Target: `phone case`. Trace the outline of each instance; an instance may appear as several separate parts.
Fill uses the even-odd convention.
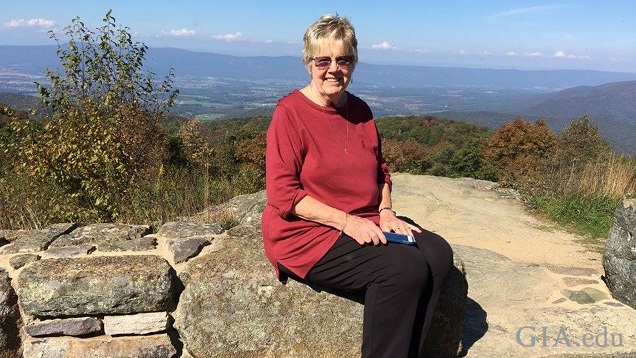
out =
[[[388,232],[383,232],[387,240],[387,242],[393,243],[397,243],[407,245],[415,245],[416,243],[413,236],[398,233]]]

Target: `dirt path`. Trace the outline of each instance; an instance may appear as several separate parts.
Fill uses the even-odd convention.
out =
[[[510,192],[492,190],[495,185],[491,182],[464,178],[456,179],[428,176],[401,174],[393,174],[394,186],[393,193],[394,207],[399,214],[409,216],[424,227],[443,236],[452,244],[466,245],[491,250],[516,261],[544,265],[562,265],[566,263],[571,266],[593,268],[602,272],[601,254],[589,251],[576,242],[577,237],[532,216],[518,199]]]

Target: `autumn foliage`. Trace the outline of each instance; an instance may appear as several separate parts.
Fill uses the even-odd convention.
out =
[[[534,123],[527,122],[521,118],[517,118],[512,121],[503,125],[486,140],[483,153],[483,160],[497,169],[498,180],[513,183],[523,189],[530,191],[540,190],[545,184],[542,173],[546,168],[547,163],[553,155],[558,142],[557,137],[543,120],[538,120]]]

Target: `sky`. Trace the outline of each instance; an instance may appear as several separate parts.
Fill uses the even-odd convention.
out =
[[[100,27],[104,16],[110,8],[118,25],[128,27],[135,41],[140,41],[151,47],[173,47],[202,52],[210,52],[241,56],[301,56],[302,37],[307,27],[325,13],[333,13],[348,17],[356,29],[360,62],[370,63],[482,68],[501,68],[525,70],[546,69],[581,69],[636,73],[636,1],[628,0],[501,1],[493,0],[462,0],[406,1],[368,0],[362,1],[242,0],[198,0],[194,1],[134,0],[0,0],[0,45],[56,45],[48,34],[49,29],[58,33],[77,16],[90,28]]]

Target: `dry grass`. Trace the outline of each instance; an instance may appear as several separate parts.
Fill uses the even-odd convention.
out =
[[[553,166],[551,170],[545,170],[546,174],[542,181],[545,186],[541,192],[533,195],[532,200],[536,208],[545,213],[548,217],[582,236],[582,242],[595,251],[602,250],[606,238],[613,221],[614,212],[618,204],[625,198],[633,196],[636,191],[636,158],[628,158],[614,154],[608,154],[584,163],[577,162]]]
[[[628,159],[614,155],[603,160],[585,165],[582,171],[580,179],[577,186],[577,191],[591,195],[597,195],[608,196],[614,198],[621,198],[634,195],[636,187],[636,159],[632,158]]]

